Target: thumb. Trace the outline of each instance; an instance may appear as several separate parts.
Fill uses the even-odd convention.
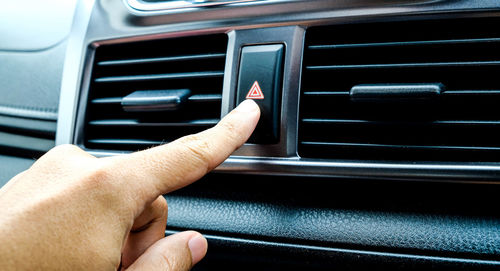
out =
[[[207,251],[207,241],[201,234],[193,231],[188,231],[175,234],[159,240],[150,247],[126,270],[128,271],[145,270],[180,271],[189,270],[204,257]]]

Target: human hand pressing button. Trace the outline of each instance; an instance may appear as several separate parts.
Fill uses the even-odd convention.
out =
[[[260,112],[255,102],[247,100],[220,121],[218,125],[200,133],[181,138],[171,143],[131,154],[113,157],[97,158],[72,145],[64,145],[56,147],[43,156],[29,169],[16,176],[0,190],[0,265],[2,270],[176,270],[188,270],[205,256],[207,249],[207,241],[201,234],[191,231],[179,233],[165,238],[164,234],[167,218],[167,203],[162,195],[183,187],[197,180],[219,165],[249,138],[259,120]]]

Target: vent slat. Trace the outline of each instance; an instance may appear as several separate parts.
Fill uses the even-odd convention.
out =
[[[193,102],[220,102],[222,99],[222,94],[201,94],[199,95],[194,95],[190,97],[189,97],[188,101]]]
[[[223,99],[221,94],[199,94],[197,95],[193,95],[188,98],[189,103],[190,102],[219,102]],[[110,97],[108,98],[99,98],[91,100],[91,103],[96,104],[121,104],[123,97]]]
[[[500,82],[497,78],[500,71],[500,37],[494,26],[499,21],[485,18],[453,20],[392,22],[311,27],[306,34],[299,118],[298,152],[301,157],[327,159],[411,161],[439,161],[500,162],[500,109]],[[378,89],[378,95],[367,93],[370,99],[351,99],[351,90],[354,86],[367,85],[376,86],[425,85],[438,84],[442,87],[431,100],[418,95],[408,86],[408,96],[403,92],[386,94],[382,91],[394,91],[391,87]],[[399,95],[397,100],[390,98]]]
[[[425,121],[418,122],[398,121],[385,121],[349,119],[323,119],[305,118],[300,121],[305,123],[316,124],[320,125],[325,124],[354,124],[377,125],[408,125],[408,124],[421,126],[426,125],[438,125],[461,126],[500,126],[500,121],[494,121],[472,120],[447,120],[424,122]]]
[[[500,42],[500,38],[486,38],[482,39],[472,39],[438,40],[416,41],[383,42],[368,43],[348,44],[333,44],[315,45],[311,45],[306,48],[313,50],[330,50],[334,49],[355,48],[383,47],[390,47],[409,46],[420,45],[418,46],[435,45],[458,44],[473,44],[495,42]]]
[[[442,91],[442,95],[453,96],[474,95],[474,96],[478,95],[489,96],[496,95],[500,95],[500,90],[447,90],[443,92]],[[323,97],[336,96],[349,96],[349,91],[306,91],[302,93],[305,96],[319,96]]]
[[[219,58],[224,58],[226,54],[222,53],[217,54],[210,54],[188,55],[182,56],[160,57],[155,58],[133,59],[124,59],[116,60],[102,61],[97,63],[97,65],[102,66],[118,66],[123,65],[144,64],[148,64],[162,62],[173,62],[180,61],[199,60],[203,60]]]
[[[223,79],[225,67],[225,54],[227,47],[227,35],[223,34],[199,36],[100,45],[96,48],[87,101],[83,146],[88,149],[130,151],[138,150],[173,141],[183,136],[199,132],[216,125],[220,119],[222,99]],[[183,103],[163,111],[133,110],[126,110],[122,103],[125,97],[135,93],[136,99],[161,99],[174,90],[185,90],[186,95],[181,97]],[[145,93],[151,94],[145,98],[140,95]],[[156,101],[148,100],[149,105]],[[154,96],[155,91],[162,92]]]
[[[309,91],[302,93],[306,96],[324,96],[322,97],[329,96],[349,96],[349,92],[347,91]]]
[[[155,123],[142,122],[138,120],[124,119],[119,120],[94,120],[89,122],[89,125],[96,126],[120,126],[143,127],[209,127],[218,123],[218,119],[204,119],[188,121],[180,122],[153,122]]]
[[[121,102],[123,97],[108,97],[104,98],[98,98],[91,100],[91,103],[96,104],[121,104]]]
[[[442,93],[445,95],[451,95],[455,96],[472,95],[476,96],[479,95],[489,95],[487,96],[494,95],[500,95],[500,90],[457,90],[455,91],[449,90]]]
[[[306,69],[311,70],[325,71],[332,70],[341,70],[364,69],[387,69],[410,68],[419,68],[442,67],[463,67],[486,66],[496,66],[500,65],[500,61],[479,61],[475,62],[446,62],[424,63],[408,63],[374,64],[370,64],[342,65],[338,65],[306,66]]]
[[[495,151],[500,151],[500,147],[482,147],[460,146],[426,146],[418,145],[420,146],[408,145],[398,145],[378,144],[358,143],[336,142],[314,142],[302,141],[301,144],[305,145],[309,145],[321,147],[333,147],[356,148],[364,149],[381,150],[385,150],[389,149],[396,150],[459,150],[463,151],[468,150]]]
[[[141,145],[145,146],[158,145],[163,144],[169,142],[159,141],[150,140],[134,139],[104,139],[97,138],[99,139],[92,139],[88,140],[89,143],[94,144],[118,145]]]
[[[162,80],[187,79],[194,79],[216,77],[222,77],[225,73],[222,71],[209,71],[205,72],[192,72],[182,73],[160,74],[140,75],[118,76],[106,77],[96,78],[95,81],[97,83],[109,83],[122,82],[139,81]]]

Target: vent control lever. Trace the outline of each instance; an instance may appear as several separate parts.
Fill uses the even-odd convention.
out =
[[[423,84],[363,84],[352,87],[350,91],[350,97],[351,101],[356,102],[409,102],[430,101],[438,98],[444,89],[443,85],[439,83],[433,83],[429,84],[425,83]]]
[[[176,90],[156,90],[136,91],[124,97],[121,102],[122,109],[127,112],[144,112],[167,111],[174,111],[179,109],[185,104],[189,97],[192,92],[188,89],[178,89]]]

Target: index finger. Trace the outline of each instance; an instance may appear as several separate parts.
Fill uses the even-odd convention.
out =
[[[259,106],[253,100],[246,100],[226,116],[214,127],[197,134],[189,135],[167,144],[127,155],[112,158],[115,165],[119,166],[118,179],[123,182],[122,187],[132,192],[136,192],[140,199],[148,202],[161,195],[183,187],[199,179],[227,159],[233,152],[247,141],[255,128],[260,116]]]

